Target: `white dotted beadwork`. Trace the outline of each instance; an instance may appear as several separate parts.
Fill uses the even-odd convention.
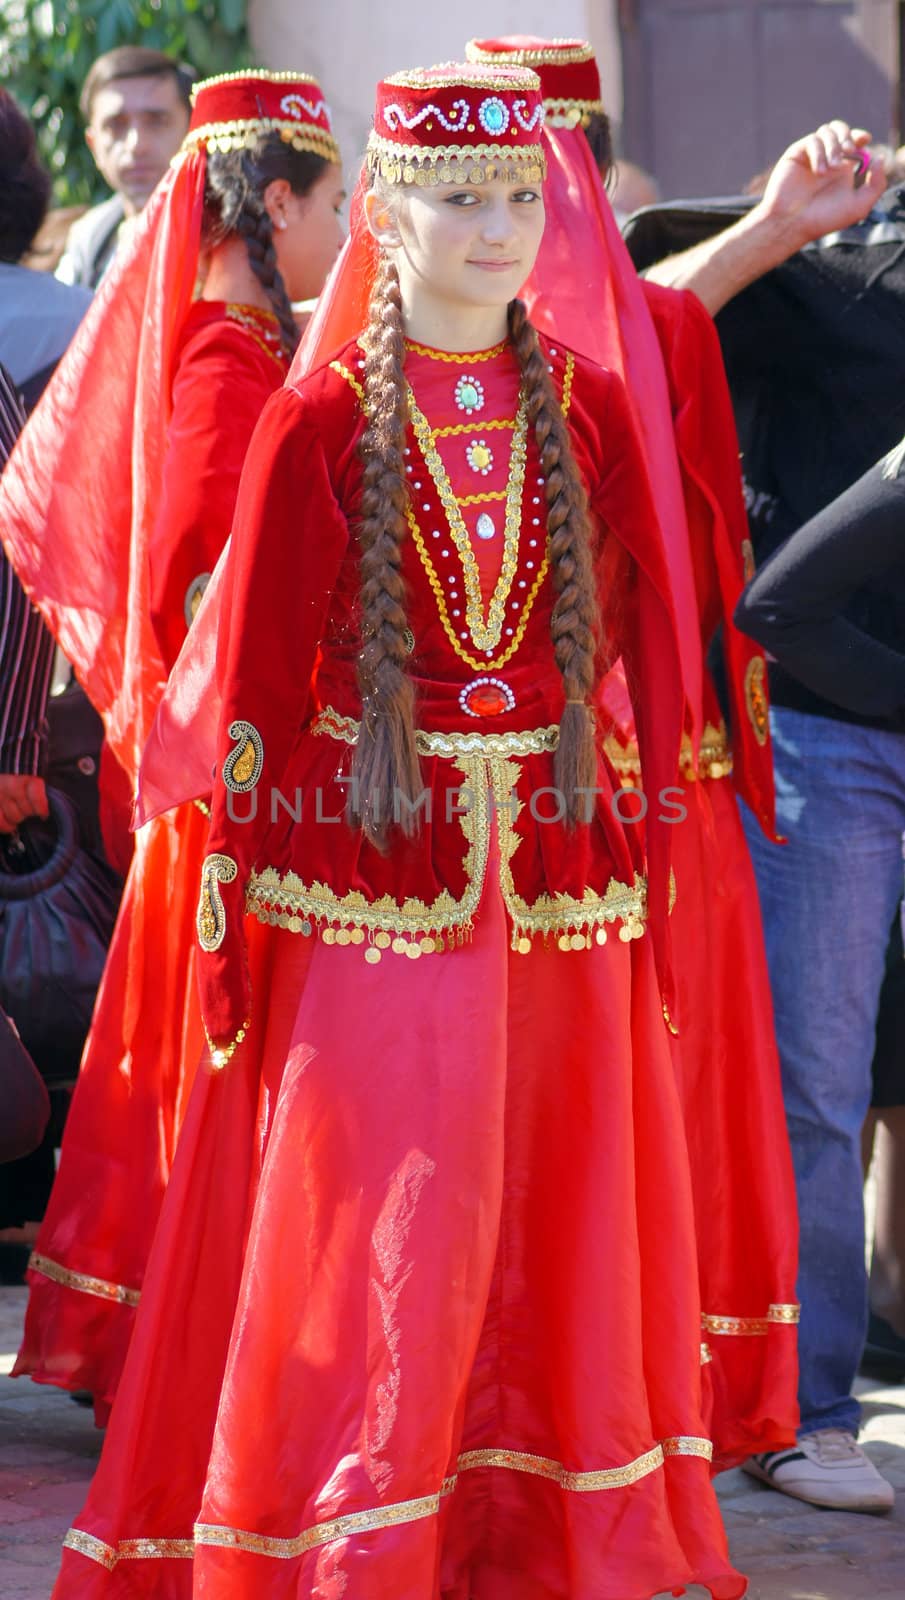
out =
[[[485,394],[483,386],[480,381],[472,376],[463,375],[458,380],[455,386],[454,396],[457,408],[469,415],[482,409],[485,402]]]
[[[486,476],[491,472],[493,465],[493,452],[485,440],[475,440],[466,447],[466,458],[470,468],[481,475]]]
[[[503,135],[509,126],[510,118],[510,112],[505,102],[497,96],[491,96],[481,102],[478,108],[478,118],[485,132],[492,136],[497,137]]]
[[[463,711],[470,716],[479,718],[496,716],[513,710],[516,702],[514,693],[506,682],[495,676],[482,675],[463,687],[459,695],[459,702]]]

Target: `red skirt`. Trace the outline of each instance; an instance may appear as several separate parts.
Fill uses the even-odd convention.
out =
[[[732,1465],[793,1435],[797,1426],[797,1211],[756,883],[732,785],[726,778],[683,783],[688,818],[673,829],[673,861],[678,891],[671,920],[682,1027],[673,1049],[683,1104],[691,1170],[702,1303],[702,1338],[710,1375],[710,1430],[719,1466]]]
[[[105,1422],[120,1378],[151,1245],[195,1069],[204,1044],[194,976],[195,909],[209,822],[197,807],[186,806],[151,823],[139,833],[65,1131],[61,1164],[32,1259],[24,1341],[14,1370],[39,1382],[93,1393],[98,1421]]]
[[[255,1010],[250,1036],[223,1075],[199,1074],[158,1230],[133,1342],[91,1497],[68,1538],[55,1600],[215,1597],[221,1600],[642,1600],[696,1581],[724,1600],[746,1591],[730,1563],[711,1478],[710,1365],[703,1365],[694,1209],[683,1114],[647,938],[566,954],[554,946],[514,955],[497,891],[489,886],[471,945],[450,954],[366,964],[361,951],[252,927]]]

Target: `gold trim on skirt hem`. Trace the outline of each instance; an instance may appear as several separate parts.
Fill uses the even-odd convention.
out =
[[[285,1560],[293,1559],[334,1540],[415,1521],[438,1513],[442,1499],[456,1490],[459,1474],[488,1467],[539,1476],[567,1492],[588,1493],[629,1487],[664,1466],[667,1459],[689,1457],[712,1461],[713,1447],[709,1439],[693,1436],[677,1436],[666,1439],[624,1466],[579,1472],[549,1458],[506,1449],[479,1449],[463,1453],[458,1460],[456,1473],[446,1478],[438,1491],[421,1497],[344,1515],[316,1524],[294,1537],[280,1538],[220,1525],[196,1523],[193,1539],[165,1538],[132,1538],[113,1546],[75,1527],[65,1536],[64,1545],[112,1571],[120,1560],[191,1558],[198,1546],[222,1548]]]
[[[41,1254],[33,1252],[28,1263],[28,1268],[65,1287],[99,1298],[136,1307],[140,1300],[140,1291],[99,1278],[71,1270]]]
[[[770,1304],[766,1315],[761,1317],[722,1316],[711,1314],[702,1314],[701,1321],[702,1330],[711,1335],[738,1336],[744,1335],[765,1336],[772,1325],[796,1326],[800,1318],[800,1305],[794,1304]]]

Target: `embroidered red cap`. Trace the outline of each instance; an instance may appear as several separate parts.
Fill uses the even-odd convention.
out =
[[[539,75],[548,125],[573,127],[581,123],[586,124],[592,114],[603,112],[599,71],[592,47],[587,41],[576,39],[549,39],[525,35],[511,35],[493,39],[472,39],[465,48],[467,61],[499,67],[509,63],[533,69]]]
[[[368,166],[387,182],[425,184],[505,179],[538,183],[545,174],[545,159],[541,139],[544,112],[539,79],[533,71],[514,64],[495,65],[450,63],[396,74],[378,85],[373,131],[368,141]]]
[[[183,148],[189,150],[205,147],[216,152],[249,147],[264,135],[275,131],[294,148],[318,154],[331,161],[340,162],[340,152],[332,131],[331,114],[317,80],[308,74],[289,72],[270,72],[258,69],[210,78],[197,84],[193,91],[191,121]]]

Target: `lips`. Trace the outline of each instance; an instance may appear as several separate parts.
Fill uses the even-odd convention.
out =
[[[484,270],[500,272],[512,270],[518,266],[518,262],[514,260],[506,260],[494,259],[490,260],[478,259],[471,259],[468,264],[473,265]]]

